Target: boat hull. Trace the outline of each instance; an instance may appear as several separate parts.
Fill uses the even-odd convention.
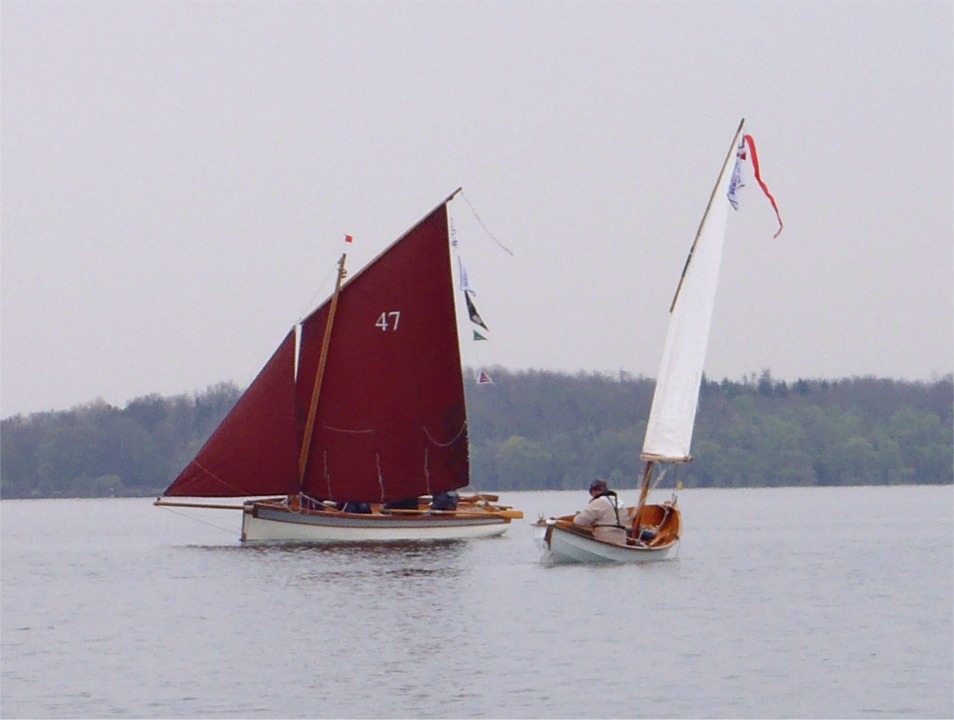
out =
[[[679,534],[681,527],[681,515],[675,504],[668,503],[644,506],[641,518],[646,519],[652,518],[661,524],[655,526],[655,539],[647,544],[630,539],[626,546],[596,539],[589,530],[573,525],[571,516],[542,520],[536,523],[534,540],[540,552],[540,562],[545,565],[555,565],[579,563],[586,564],[635,564],[661,561],[675,558],[678,553]]]
[[[377,512],[370,514],[358,514],[338,512],[308,512],[270,503],[249,502],[243,514],[241,541],[248,543],[298,542],[311,543],[430,541],[460,540],[499,536],[508,530],[511,520],[506,513],[477,511],[456,513],[437,513],[389,514]]]
[[[554,565],[578,563],[589,564],[616,563],[645,563],[672,559],[677,553],[678,541],[664,547],[632,546],[617,545],[582,536],[565,530],[556,526],[548,527],[536,527],[536,543],[541,552],[541,562],[545,565]],[[550,537],[546,537],[549,531]]]

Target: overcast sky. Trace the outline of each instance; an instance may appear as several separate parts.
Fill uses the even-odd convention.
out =
[[[778,379],[874,376],[926,380],[952,372],[954,361],[954,22],[951,2],[24,2],[5,0],[0,7],[2,70],[2,417],[101,400],[120,406],[143,394],[186,394],[225,380],[247,385],[294,322],[326,296],[345,232],[356,237],[348,265],[356,270],[461,185],[465,192],[450,206],[462,253],[493,340],[464,350],[465,363],[656,376],[673,289],[739,119],[756,140],[764,178],[778,200],[786,230],[776,240],[773,210],[751,183],[730,222],[707,362],[708,377],[738,379],[766,368]]]

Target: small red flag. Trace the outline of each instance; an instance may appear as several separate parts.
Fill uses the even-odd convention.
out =
[[[350,235],[346,235],[345,238],[345,242],[348,243],[352,243],[353,241],[353,237]]]
[[[745,135],[744,140],[748,145],[751,151],[751,156],[754,173],[757,182],[765,195],[769,200],[776,214],[779,225],[778,230],[773,237],[777,238],[782,231],[783,227],[782,221],[776,201],[766,184],[762,180],[758,158],[754,140],[751,135]]]

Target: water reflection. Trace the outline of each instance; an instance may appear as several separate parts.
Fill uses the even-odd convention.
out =
[[[257,554],[266,556],[304,553],[315,555],[377,557],[393,555],[407,556],[432,556],[436,553],[446,555],[455,550],[460,551],[466,547],[468,541],[458,540],[430,540],[420,541],[363,542],[359,543],[317,543],[295,542],[217,545],[194,544],[181,547],[202,551]]]
[[[408,541],[372,543],[276,543],[249,545],[190,545],[179,548],[187,553],[209,554],[218,558],[211,561],[213,565],[227,566],[249,578],[274,578],[277,569],[283,583],[324,581],[333,575],[339,587],[357,592],[372,586],[392,597],[420,593],[419,583],[429,577],[444,581],[468,573],[470,551],[468,542],[459,540],[418,542]],[[207,561],[202,560],[202,567],[208,567]]]

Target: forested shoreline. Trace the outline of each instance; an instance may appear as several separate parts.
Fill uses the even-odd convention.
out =
[[[954,483],[954,382],[951,375],[926,383],[867,377],[826,380],[775,381],[767,370],[739,381],[703,379],[693,445],[694,462],[680,467],[676,478],[687,487],[759,487]],[[493,384],[467,384],[473,486],[484,491],[579,489],[595,477],[605,477],[614,487],[632,487],[641,469],[639,455],[655,382],[652,378],[583,373],[572,375],[542,371],[513,371],[492,369]],[[25,498],[153,496],[160,494],[194,455],[242,393],[236,385],[225,382],[198,393],[168,397],[152,395],[134,399],[121,409],[99,401],[68,410],[12,416],[0,422],[0,498]]]

